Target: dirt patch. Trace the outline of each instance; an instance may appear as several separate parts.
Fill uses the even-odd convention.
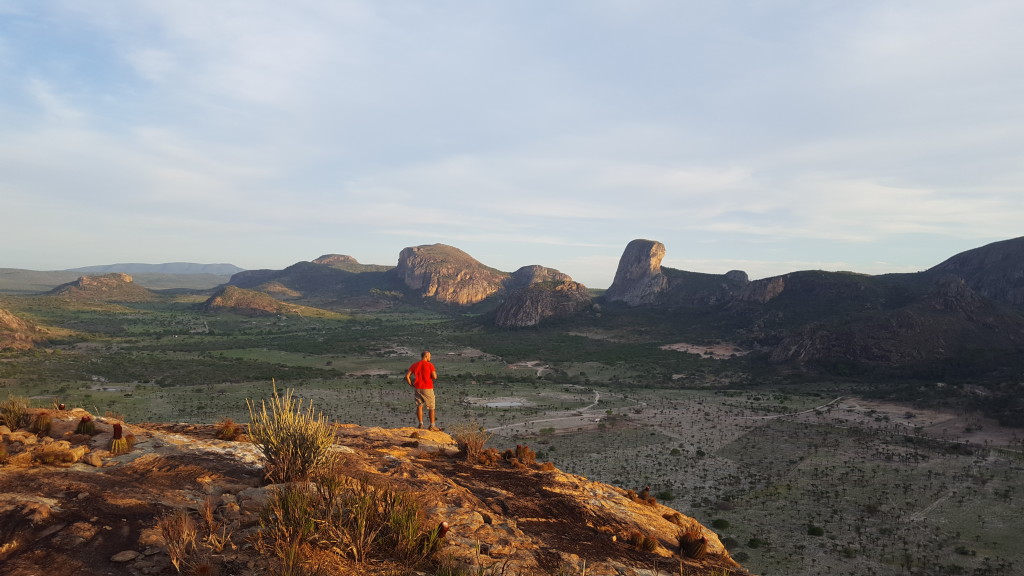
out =
[[[703,346],[686,343],[676,343],[661,346],[660,349],[665,350],[677,351],[696,354],[709,358],[718,359],[727,359],[736,356],[741,356],[750,353],[729,343],[724,343],[708,346]]]

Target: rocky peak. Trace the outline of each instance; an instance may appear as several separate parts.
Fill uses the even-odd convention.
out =
[[[329,266],[336,265],[341,265],[360,264],[355,258],[347,255],[331,254],[325,254],[314,260],[313,261],[314,264],[329,265]]]
[[[495,326],[506,328],[535,326],[547,318],[567,316],[585,309],[591,302],[589,291],[584,285],[573,281],[571,277],[554,269],[537,266],[525,266],[513,273],[506,284],[508,293],[496,310]]]
[[[396,269],[398,275],[408,288],[417,292],[424,298],[430,298],[447,304],[468,305],[477,303],[497,293],[502,287],[509,275],[485,266],[463,251],[453,247],[441,244],[407,247],[401,251]]]
[[[668,284],[667,278],[661,273],[661,262],[666,252],[665,246],[659,242],[650,240],[636,239],[627,244],[621,258],[612,284],[604,295],[610,301],[620,301],[632,306],[653,303]]]
[[[961,277],[971,289],[994,300],[1014,305],[1024,305],[1024,237],[989,244],[958,254],[928,270],[929,273],[955,275]]]
[[[509,291],[519,288],[542,282],[562,282],[573,281],[570,276],[555,269],[545,267],[538,265],[531,265],[522,267],[514,272],[506,283],[506,287]]]

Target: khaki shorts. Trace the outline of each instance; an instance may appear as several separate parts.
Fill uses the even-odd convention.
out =
[[[435,410],[435,398],[434,389],[415,389],[415,396],[416,406],[424,406],[429,410]]]

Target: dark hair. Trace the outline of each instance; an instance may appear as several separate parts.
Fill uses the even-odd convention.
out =
[[[425,359],[425,358],[430,352],[426,350],[425,350],[421,352],[421,359]]]

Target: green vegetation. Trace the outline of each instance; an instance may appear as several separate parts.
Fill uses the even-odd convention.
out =
[[[329,460],[335,436],[333,426],[326,421],[322,413],[314,413],[312,400],[304,411],[302,401],[295,399],[293,391],[287,389],[283,395],[279,395],[275,386],[268,410],[267,401],[262,402],[258,410],[253,402],[247,403],[250,415],[248,430],[249,437],[266,459],[265,474],[274,483],[301,481],[319,473]]]
[[[275,412],[309,424],[257,439],[280,462],[268,465],[268,475],[313,478],[335,464],[315,456],[333,434],[327,421],[391,427],[412,425],[412,397],[401,376],[422,349],[432,349],[438,370],[439,423],[483,458],[531,459],[527,444],[561,469],[638,492],[647,485],[655,498],[716,529],[753,572],[799,576],[921,573],[1014,574],[1024,563],[1018,542],[1024,475],[1021,440],[973,410],[992,401],[991,413],[1014,413],[1012,402],[999,406],[981,391],[994,389],[1010,397],[1021,384],[1007,372],[1004,383],[971,383],[971,370],[990,361],[1011,367],[1021,361],[981,350],[955,364],[898,375],[855,366],[834,366],[833,377],[780,373],[756,354],[724,360],[659,348],[680,341],[711,347],[737,328],[687,311],[628,310],[605,305],[600,316],[558,321],[535,330],[497,331],[486,326],[486,308],[463,314],[448,307],[416,308],[395,297],[393,307],[377,311],[343,310],[337,317],[257,316],[201,313],[204,294],[178,294],[140,303],[72,305],[47,297],[4,296],[0,306],[58,335],[48,346],[25,352],[0,352],[1,421],[19,419],[18,406],[58,401],[99,414],[116,411],[129,421],[213,423],[228,438],[238,438],[246,427],[273,430]],[[396,533],[429,532],[398,505],[390,529],[377,522],[375,545],[355,537],[345,558],[373,557],[375,548],[394,545]],[[291,554],[318,554],[316,541],[265,532],[266,550],[284,566]],[[227,538],[222,530],[200,526],[193,544],[183,544],[182,567]],[[861,277],[851,275],[826,282],[851,310],[861,305]],[[359,486],[350,478],[334,492],[356,495],[367,490],[386,500],[385,487]],[[911,299],[876,282],[863,298]],[[967,399],[940,419],[929,420],[929,410],[949,407],[951,399]],[[901,400],[891,408],[869,400]],[[317,491],[287,498],[323,498]],[[794,310],[776,302],[783,318]],[[278,502],[280,515],[294,502]],[[438,557],[434,573],[448,569]],[[366,512],[379,519],[392,513]],[[325,508],[316,518],[332,518]]]

